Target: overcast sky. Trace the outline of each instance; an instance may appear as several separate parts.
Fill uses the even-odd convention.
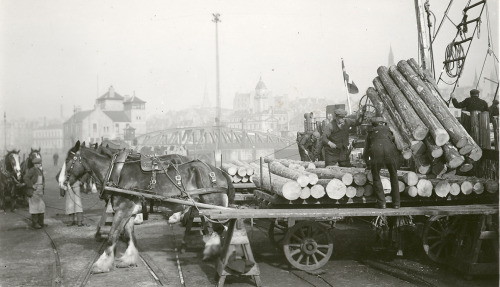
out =
[[[146,101],[148,111],[153,114],[184,108],[201,102],[206,89],[211,102],[215,104],[215,28],[211,13],[220,12],[219,32],[221,95],[223,107],[232,107],[232,99],[235,93],[252,91],[260,76],[274,95],[287,94],[291,97],[328,97],[333,104],[345,98],[340,59],[344,58],[347,71],[360,90],[359,98],[371,84],[378,66],[387,65],[391,45],[396,61],[418,56],[416,22],[414,1],[385,0],[317,1],[306,0],[242,1],[140,1],[0,0],[0,110],[7,113],[9,119],[46,116],[52,118],[58,116],[62,104],[65,116],[71,115],[74,105],[91,110],[97,96],[104,94],[111,84],[120,95],[133,94]],[[461,81],[462,85],[471,85],[476,70],[479,75],[485,56],[488,42],[486,17],[484,17],[479,40],[475,38],[466,63],[466,72]],[[445,46],[455,38],[456,30],[447,19],[437,37],[434,48],[437,70],[441,71]],[[488,1],[493,38],[492,44],[498,57],[498,1]],[[461,19],[461,12],[468,0],[454,1],[449,16],[457,24]],[[448,4],[445,0],[429,2],[439,24]],[[489,56],[483,76],[489,77],[494,68]]]

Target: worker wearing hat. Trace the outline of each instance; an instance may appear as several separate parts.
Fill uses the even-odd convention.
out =
[[[399,154],[395,143],[394,136],[383,117],[375,117],[371,119],[372,126],[367,135],[365,143],[364,158],[367,164],[367,168],[370,168],[373,176],[373,186],[378,208],[386,208],[386,202],[383,188],[380,176],[380,169],[385,166],[388,170],[390,175],[392,203],[394,208],[400,208],[400,194],[397,173]]]
[[[497,100],[493,100],[492,104],[489,108],[490,119],[491,119],[496,116],[497,118],[499,115],[499,109],[498,104],[499,106],[499,101]]]
[[[488,111],[488,106],[487,102],[479,98],[479,90],[473,88],[470,92],[470,97],[466,98],[464,101],[460,102],[457,101],[454,94],[452,93],[450,97],[451,97],[453,105],[456,108],[460,108],[464,110],[469,112],[474,111]]]
[[[316,161],[316,157],[315,153],[317,143],[320,136],[318,132],[316,131],[314,132],[298,133],[298,141],[297,143],[299,148],[299,152],[301,159],[301,161]]]
[[[41,158],[36,158],[32,160],[34,166],[29,169],[25,175],[24,179],[26,186],[26,193],[29,198],[28,202],[29,204],[29,213],[31,214],[32,222],[32,228],[39,229],[45,226],[44,222],[45,204],[43,200],[44,190],[44,177],[42,169],[42,162]]]
[[[325,165],[328,166],[338,164],[340,166],[351,166],[349,156],[349,151],[348,147],[349,143],[349,128],[353,126],[361,125],[361,117],[356,120],[346,118],[347,112],[341,109],[338,109],[334,111],[335,117],[330,123],[326,125],[324,132],[321,138],[325,154]]]

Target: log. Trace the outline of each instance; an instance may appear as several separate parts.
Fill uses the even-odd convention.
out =
[[[471,130],[470,134],[473,139],[476,143],[479,143],[480,139],[479,122],[479,114],[482,112],[478,111],[471,111],[470,114],[470,130]]]
[[[435,80],[428,70],[424,70],[419,67],[415,59],[411,57],[407,62],[423,81],[430,90],[434,97],[444,104],[445,106],[449,106],[447,104],[442,97],[441,93]]]
[[[473,183],[473,187],[472,189],[475,194],[482,194],[484,191],[484,185],[480,182],[475,182]]]
[[[451,191],[451,187],[450,183],[446,180],[438,179],[429,179],[429,180],[432,184],[434,187],[434,192],[437,196],[441,198],[445,198]]]
[[[433,139],[434,138],[427,136],[424,140],[425,145],[428,153],[432,158],[439,158],[443,155],[443,151],[442,147],[436,145]]]
[[[326,166],[325,161],[318,161],[313,164],[315,164],[315,168],[325,168]]]
[[[456,196],[460,194],[461,190],[461,186],[457,183],[451,183],[450,186],[450,194],[454,196]]]
[[[313,185],[310,189],[311,197],[317,199],[321,198],[325,196],[325,187],[319,184],[315,184],[317,185]]]
[[[418,141],[414,143],[411,148],[413,156],[414,155],[421,155],[427,152],[427,148],[424,142],[425,141]]]
[[[390,194],[391,192],[391,186],[390,179],[385,177],[381,177],[382,186],[384,190],[385,195],[386,194]]]
[[[243,183],[247,183],[249,181],[249,177],[247,176],[245,176],[241,178],[241,182]]]
[[[399,87],[410,103],[413,107],[415,111],[419,116],[422,121],[427,127],[430,133],[435,141],[436,145],[441,146],[445,143],[449,141],[450,138],[447,132],[439,121],[426,104],[396,66],[391,66],[389,69],[389,73],[398,87]],[[406,61],[399,61],[398,66],[401,62],[406,64]],[[412,71],[411,67],[407,66],[411,69]]]
[[[466,195],[468,195],[472,193],[473,185],[470,181],[463,181],[460,186],[461,188],[461,192]]]
[[[231,176],[232,176],[236,175],[237,171],[237,167],[232,164],[228,163],[222,163],[222,169],[226,172]]]
[[[479,131],[480,131],[478,144],[481,148],[486,149],[491,149],[490,123],[490,119],[489,112],[487,112],[483,111],[479,116]]]
[[[242,166],[238,166],[240,167],[237,167],[237,174],[241,177],[245,177],[247,175],[246,170],[246,168]]]
[[[241,182],[242,178],[242,177],[237,174],[232,176],[232,181],[233,183],[237,183]]]
[[[306,199],[310,197],[311,195],[311,189],[308,187],[303,187],[299,196],[300,199]]]
[[[405,191],[406,194],[411,197],[416,197],[418,194],[418,190],[416,186],[406,186]]]
[[[399,191],[400,193],[403,192],[406,186],[404,182],[400,181],[398,181]]]
[[[356,186],[356,197],[363,197],[365,192],[365,187],[363,186]]]
[[[493,193],[491,194],[497,193],[499,189],[499,185],[498,181],[494,180],[488,180],[484,183],[485,189],[488,193]]]
[[[356,192],[356,187],[352,186],[347,186],[346,191],[346,196],[349,198],[353,198],[356,196],[357,190]]]
[[[385,108],[377,92],[374,88],[370,87],[367,90],[366,94],[376,108],[378,114],[380,114],[386,121],[388,126],[392,131],[394,136],[395,142],[397,148],[402,154],[405,159],[409,159],[411,157],[410,142],[404,140],[402,135],[400,134],[399,129],[395,122],[393,120],[390,115]]]
[[[458,150],[454,146],[449,143],[446,143],[446,144],[442,146],[447,165],[450,169],[454,169],[462,165],[465,160],[465,158],[459,154]]]
[[[392,196],[388,195],[384,197],[386,198],[385,199],[387,203],[391,203],[392,201]]]
[[[412,171],[406,171],[398,170],[397,172],[398,180],[400,180],[404,182],[408,185],[416,185],[418,181],[418,179],[422,178],[426,178],[426,175],[420,174],[418,174]],[[380,170],[380,175],[387,178],[390,178],[390,175],[388,171],[389,170],[383,169]],[[366,170],[367,181],[369,182],[373,182],[373,178],[370,170]],[[414,184],[408,184],[407,180],[412,180],[409,182]],[[409,179],[405,179],[405,177],[409,177]],[[417,180],[413,180],[416,176]]]
[[[416,173],[414,172],[408,172],[404,174],[403,173],[402,180],[405,184],[409,186],[413,186],[417,184],[419,179]]]
[[[460,172],[461,172],[465,173],[471,171],[473,167],[473,161],[468,157],[466,157],[464,162],[459,168]]]
[[[294,200],[298,199],[301,193],[302,189],[296,181],[281,177],[271,173],[271,180],[269,177],[269,173],[263,171],[263,186],[260,186],[260,173],[254,174],[254,182],[257,187],[276,194],[288,200]]]
[[[416,155],[413,156],[417,172],[424,175],[430,173],[431,169],[431,161],[429,157],[425,152],[424,154]]]
[[[254,175],[252,175],[250,176],[249,177],[248,183],[249,182],[253,183],[253,179]]]
[[[269,166],[272,173],[286,178],[296,180],[299,184],[302,187],[306,187],[309,183],[309,177],[302,172],[288,168],[279,162],[277,161],[272,161]]]
[[[333,199],[338,200],[345,196],[347,190],[346,185],[340,180],[335,178],[330,181],[325,189],[328,196],[328,197]]]
[[[433,93],[429,87],[421,79],[410,65],[410,60],[408,61],[402,61],[398,62],[398,68],[399,70],[418,93],[420,97],[425,103],[433,114],[439,121],[448,134],[452,143],[458,147],[462,147],[466,144],[467,136],[463,131],[460,124],[453,115],[441,98],[440,94]]]
[[[444,157],[440,157],[442,158],[437,158],[432,161],[431,166],[431,170],[432,174],[436,175],[437,178],[440,178],[443,174],[447,172],[448,169]]]
[[[405,142],[409,144],[410,147],[413,151],[413,145],[419,141],[415,140],[412,134],[406,125],[403,119],[396,108],[387,91],[383,85],[379,77],[377,77],[372,81],[378,93],[380,99],[386,107],[386,111],[390,114],[392,120],[399,130],[402,137]]]
[[[341,179],[344,183],[345,185],[349,185],[353,183],[353,178],[352,173],[349,172],[344,170],[333,168],[317,168],[315,169],[307,169],[306,171],[310,173],[313,173],[317,175],[319,179],[334,179],[332,178]]]
[[[364,192],[363,196],[366,197],[372,196],[373,194],[373,186],[369,184],[366,184],[364,187]]]
[[[367,177],[365,172],[358,172],[353,175],[353,180],[356,185],[361,186],[365,185],[367,180]]]
[[[309,178],[309,183],[310,185],[314,185],[318,182],[319,178],[318,175],[317,175],[313,173],[309,173],[308,171],[307,175]]]
[[[425,179],[420,179],[416,186],[417,188],[418,195],[422,197],[430,197],[432,194],[433,186],[431,182],[429,180]]]
[[[325,189],[326,187],[331,180],[332,179],[319,179],[316,185],[322,185]]]
[[[499,131],[498,116],[494,116],[491,121],[493,126],[494,138],[494,148],[495,150],[499,150]]]
[[[382,83],[392,100],[397,111],[398,111],[412,135],[414,139],[419,140],[423,140],[428,134],[429,130],[422,121],[417,114],[402,92],[391,78],[389,75],[389,71],[387,67],[380,66],[377,70],[377,72]]]

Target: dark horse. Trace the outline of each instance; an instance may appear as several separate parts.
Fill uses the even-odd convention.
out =
[[[207,165],[199,161],[195,161],[178,165],[174,165],[168,162],[159,163],[166,173],[157,172],[156,181],[151,190],[147,188],[152,186],[152,173],[142,171],[140,159],[131,159],[124,160],[117,185],[122,189],[146,192],[166,197],[170,197],[190,195],[189,198],[199,202],[222,206],[227,206],[230,182],[227,182],[226,177],[215,174],[217,182],[213,183],[209,175],[212,171]],[[111,193],[110,198],[114,212],[113,223],[107,241],[107,247],[98,260],[93,264],[92,273],[109,272],[113,266],[116,243],[121,233],[125,229],[125,237],[129,238],[127,250],[117,261],[116,267],[125,267],[136,266],[139,260],[134,231],[133,217],[141,210],[141,198],[127,194]],[[79,141],[68,152],[61,173],[65,173],[59,178],[65,178],[71,185],[87,172],[91,173],[97,184],[101,187],[106,184],[106,175],[110,167],[112,160],[109,156],[101,154],[97,150],[80,145]],[[174,212],[182,209],[182,205],[170,203],[163,204]],[[217,189],[223,192],[197,193],[196,191],[205,188]],[[180,175],[181,185],[176,184]]]
[[[19,150],[13,150],[9,151],[0,165],[0,209],[5,211],[5,204],[8,198],[9,199],[12,211],[14,211],[16,207],[17,191],[21,185],[21,168],[20,163]]]

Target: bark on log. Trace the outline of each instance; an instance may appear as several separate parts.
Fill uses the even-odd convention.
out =
[[[316,184],[316,185],[320,185],[324,187],[325,188],[332,179],[319,179],[317,183]]]
[[[420,67],[418,65],[415,59],[411,57],[407,62],[418,75],[424,82],[436,99],[437,99],[446,106],[447,106],[447,104],[444,100],[434,78],[429,72],[428,70],[424,70]]]
[[[411,132],[406,125],[403,119],[396,108],[390,96],[384,86],[379,77],[377,77],[372,81],[378,93],[380,99],[383,103],[387,111],[390,115],[395,125],[398,127],[400,134],[405,142],[409,145],[412,150],[414,145],[420,141],[415,140]]]
[[[352,186],[347,186],[346,191],[346,196],[349,198],[354,198],[356,195],[356,187]]]
[[[481,148],[486,149],[491,149],[491,145],[490,126],[490,119],[489,112],[483,111],[479,116],[479,131],[480,131],[478,144]]]
[[[341,179],[344,183],[346,185],[351,185],[353,180],[352,173],[344,170],[333,168],[317,168],[315,169],[307,169],[306,172],[313,173],[317,175],[319,179],[334,179],[332,178]]]
[[[420,179],[416,186],[418,191],[418,195],[422,197],[430,197],[432,194],[433,185],[432,184],[429,180],[425,179]]]
[[[416,197],[418,194],[418,190],[416,186],[408,186],[405,188],[405,192],[408,196],[412,197]]]
[[[359,186],[364,186],[362,185],[366,184],[367,179],[366,174],[365,172],[358,172],[353,175],[353,180],[355,184]]]
[[[380,66],[377,70],[378,75],[386,90],[390,96],[397,110],[403,119],[406,125],[410,131],[414,139],[419,140],[423,140],[427,135],[429,131],[428,129],[419,117],[416,112],[403,94],[397,86],[389,75],[389,71],[386,67]]]
[[[406,186],[404,182],[400,181],[398,181],[399,191],[400,193],[403,192]]]
[[[395,139],[395,143],[397,148],[402,154],[405,159],[411,158],[410,142],[404,141],[403,137],[399,131],[398,127],[389,114],[386,108],[385,109],[383,103],[380,98],[380,97],[375,89],[370,86],[367,90],[366,94],[376,108],[378,114],[380,114],[386,121],[388,126],[392,131]]]
[[[465,158],[459,154],[458,150],[452,145],[449,143],[445,143],[447,144],[443,145],[443,150],[446,161],[447,164],[450,169],[454,169],[462,165],[465,160]]]
[[[431,168],[432,174],[436,175],[437,178],[440,178],[443,174],[447,172],[448,169],[446,163],[445,159],[442,156],[441,158],[437,158],[432,161]]]
[[[424,140],[425,146],[426,144],[426,149],[429,155],[433,158],[438,158],[442,156],[443,155],[443,151],[442,147],[436,145],[433,139],[434,138],[427,136]]]
[[[316,199],[317,199],[321,198],[325,196],[325,187],[319,184],[315,184],[317,185],[313,185],[310,190],[311,194],[311,198],[312,197]]]
[[[311,189],[308,187],[303,187],[301,190],[301,192],[299,196],[300,199],[306,199],[310,197],[311,195]]]
[[[309,179],[308,175],[304,175],[304,173],[286,167],[282,164],[278,162],[274,161],[270,163],[270,169],[272,173],[286,178],[296,180],[299,184],[302,187],[306,187],[309,183]]]
[[[479,143],[480,139],[479,122],[479,114],[482,112],[478,111],[471,111],[470,114],[470,127],[471,131],[470,134],[473,139],[476,143]]]
[[[325,189],[328,196],[330,198],[337,200],[341,199],[346,193],[346,189],[347,191],[346,185],[340,180],[335,178],[330,181]]]
[[[260,173],[254,174],[254,182],[257,187],[265,190],[279,195],[289,200],[295,200],[299,198],[302,189],[296,181],[285,178],[272,174],[271,175],[271,180],[269,177],[269,173],[265,172],[263,174],[263,186],[260,186]]]
[[[368,197],[373,195],[373,186],[369,184],[366,184],[364,187],[364,192],[363,196]]]
[[[411,148],[413,156],[414,155],[421,155],[427,152],[427,148],[424,142],[425,141],[417,141],[419,142],[415,142]],[[428,135],[427,137],[429,137]]]
[[[365,192],[365,187],[363,186],[356,186],[356,197],[363,197],[363,196]]]
[[[226,163],[222,163],[222,169],[226,172],[231,176],[234,176],[237,172],[237,167],[232,164]]]

